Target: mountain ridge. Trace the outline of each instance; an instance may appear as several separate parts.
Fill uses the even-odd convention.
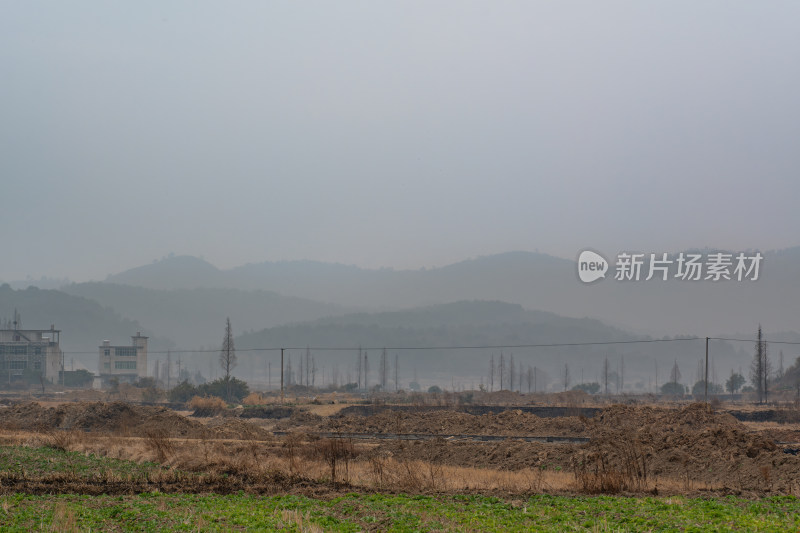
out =
[[[201,276],[195,280],[189,272],[182,277],[182,285],[212,284],[242,290],[272,290],[281,294],[344,306],[376,310],[395,310],[468,299],[505,301],[570,317],[591,316],[627,329],[654,335],[681,333],[705,336],[727,331],[752,329],[760,322],[769,330],[791,330],[799,328],[793,317],[800,316],[800,286],[794,281],[800,278],[800,246],[765,253],[759,281],[659,281],[619,282],[609,273],[606,279],[587,285],[578,280],[575,261],[533,252],[518,251],[473,258],[436,268],[415,270],[365,269],[356,266],[309,261],[289,261],[254,263],[222,271],[204,262],[200,266]],[[153,269],[171,270],[170,266],[157,263],[145,277],[140,270],[110,276],[109,280],[131,284],[167,285],[173,274],[158,278]]]

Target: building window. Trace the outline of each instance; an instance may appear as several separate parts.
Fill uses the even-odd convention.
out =
[[[136,361],[115,361],[115,369],[120,370],[136,370]]]
[[[110,356],[110,349],[104,349],[104,356]]]
[[[41,361],[37,360],[38,361],[34,361],[33,366],[34,370],[41,370]]]
[[[16,346],[12,346],[11,349],[11,354],[14,355],[27,355],[27,345],[18,345]]]
[[[135,347],[115,347],[115,355],[118,357],[137,357],[137,351]]]
[[[104,369],[110,369],[110,364],[109,362],[105,362],[104,365]]]
[[[27,368],[27,361],[21,360],[13,360],[15,361],[10,361],[10,369],[15,370],[23,370]]]

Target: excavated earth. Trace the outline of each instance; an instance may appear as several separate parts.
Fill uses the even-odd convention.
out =
[[[214,419],[207,424],[192,420],[164,407],[138,405],[121,402],[82,402],[61,404],[57,407],[42,407],[37,402],[11,405],[0,409],[0,429],[11,430],[45,431],[54,430],[77,430],[95,433],[113,434],[121,436],[143,436],[149,433],[159,433],[172,438],[220,438],[249,440],[256,438],[269,438],[272,434],[255,425],[241,420],[224,418]]]
[[[429,434],[443,437],[428,440],[408,441],[399,439],[375,440],[366,445],[365,460],[374,454],[402,459],[421,459],[441,464],[515,471],[526,468],[553,468],[571,472],[630,472],[632,468],[647,478],[649,488],[661,478],[684,484],[687,491],[708,488],[736,493],[750,491],[800,494],[800,455],[793,445],[776,445],[776,436],[792,436],[776,428],[756,432],[729,414],[713,410],[705,404],[692,404],[681,408],[616,405],[606,408],[591,419],[579,417],[543,418],[514,409],[495,414],[476,415],[446,410],[423,412],[383,411],[370,416],[342,415],[323,417],[300,411],[275,423],[274,429],[311,435],[318,433]],[[140,436],[155,431],[174,438],[215,438],[251,440],[269,439],[271,432],[239,418],[215,417],[203,421],[183,416],[166,408],[122,403],[80,402],[46,408],[34,403],[22,403],[0,408],[0,429],[35,431],[65,429],[130,436]],[[577,444],[527,442],[514,438],[522,436],[555,436],[590,437],[589,443]],[[451,439],[450,435],[488,435],[509,437],[499,441],[485,442]]]
[[[378,433],[382,432],[403,433],[421,433],[451,435],[461,434],[468,435],[529,436],[586,436],[586,423],[577,417],[543,418],[517,410],[504,411],[498,414],[473,415],[459,412],[442,410],[423,413],[416,413],[384,411],[369,417],[345,416],[331,419],[321,427],[331,431]]]
[[[702,484],[732,490],[775,490],[796,495],[800,488],[800,457],[786,452],[792,450],[776,445],[775,441],[762,433],[753,432],[729,414],[712,411],[706,404],[695,403],[681,409],[659,409],[646,407],[614,406],[607,408],[588,425],[591,441],[581,447],[573,459],[574,463],[597,464],[599,458],[622,471],[635,460],[645,465],[649,474],[685,480],[687,489]]]
[[[578,437],[588,436],[586,428],[586,420],[578,417],[543,418],[517,410],[510,410],[495,414],[475,415],[444,409],[424,412],[391,411],[387,410],[370,416],[348,415],[341,415],[328,418],[301,412],[293,414],[290,418],[279,421],[274,426],[276,430],[297,430],[309,432],[326,432],[391,434],[479,435],[506,436],[555,436]]]
[[[796,431],[771,428],[756,432],[729,414],[717,411],[704,404],[696,403],[680,408],[615,405],[604,409],[592,419],[580,417],[543,418],[513,409],[496,414],[472,415],[461,412],[442,410],[421,413],[386,410],[370,416],[343,415],[326,418],[299,413],[277,423],[276,429],[313,433],[322,432],[389,434],[433,434],[444,438],[422,441],[382,440],[367,454],[387,455],[407,459],[423,459],[441,464],[511,470],[526,468],[558,468],[568,471],[594,471],[637,472],[653,486],[658,478],[667,478],[689,490],[709,488],[731,492],[754,491],[800,494],[800,450],[779,442],[796,442]],[[590,437],[590,442],[582,444],[555,444],[515,440],[521,436]],[[482,435],[507,436],[506,441],[476,442],[448,438],[453,435]]]

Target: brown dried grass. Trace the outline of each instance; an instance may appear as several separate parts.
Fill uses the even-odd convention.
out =
[[[215,396],[203,397],[195,396],[186,404],[192,409],[202,409],[221,410],[227,408],[227,403],[221,398]]]

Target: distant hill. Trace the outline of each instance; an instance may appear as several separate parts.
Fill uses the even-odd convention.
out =
[[[33,329],[48,329],[52,325],[61,330],[61,348],[66,352],[83,352],[66,354],[66,364],[69,365],[71,357],[94,373],[97,369],[98,347],[104,339],[116,344],[130,344],[130,337],[140,331],[145,335],[154,336],[150,329],[145,328],[137,321],[122,317],[112,309],[103,306],[92,300],[55,290],[41,290],[37,288],[30,288],[23,290],[14,290],[6,283],[0,286],[0,318],[12,318],[15,310],[20,313],[23,327]],[[151,338],[150,345],[154,349],[171,347],[171,343],[167,338]]]
[[[577,279],[575,261],[529,252],[511,252],[467,260],[443,267],[424,270],[368,270],[352,266],[306,261],[271,262],[246,265],[228,270],[220,270],[197,258],[175,257],[109,277],[108,281],[154,288],[173,287],[216,287],[270,290],[283,294],[341,305],[377,309],[399,309],[469,299],[506,301],[571,317],[594,317],[629,330],[657,335],[674,334],[714,335],[723,331],[752,331],[760,321],[767,331],[797,330],[800,305],[800,247],[765,253],[761,278],[754,282],[692,282],[684,281],[616,282],[610,272],[607,279],[587,286]]]
[[[250,264],[226,270],[220,270],[200,259],[184,256],[172,257],[107,277],[106,283],[124,284],[156,289],[170,288],[174,289],[204,287],[275,291],[282,294],[347,306],[378,309],[395,309],[440,303],[468,298],[491,300],[516,301],[532,289],[551,300],[558,297],[559,287],[575,282],[572,262],[543,254],[523,252],[511,252],[468,260],[441,268],[416,270],[364,269],[355,266],[308,261],[285,261]],[[525,305],[540,308],[545,306],[519,301]]]
[[[207,288],[160,290],[116,284],[94,282],[69,285],[63,288],[64,292],[96,301],[104,306],[112,307],[126,317],[136,318],[147,328],[159,335],[171,338],[182,348],[195,348],[211,345],[216,346],[222,342],[225,320],[228,316],[237,332],[311,320],[326,316],[350,312],[354,309],[293,297],[283,296],[271,291],[248,291],[220,288]]]
[[[656,365],[660,365],[662,384],[666,379],[672,366],[676,360],[684,371],[684,382],[692,382],[698,361],[704,353],[704,341],[657,342],[637,344],[607,344],[581,346],[573,344],[642,340],[646,339],[590,319],[575,319],[544,312],[525,310],[519,305],[493,301],[464,301],[401,311],[370,314],[362,313],[318,320],[308,323],[270,328],[236,337],[236,347],[241,350],[240,375],[263,379],[269,362],[274,370],[279,363],[279,352],[256,350],[260,348],[289,347],[288,356],[293,358],[295,372],[305,346],[312,347],[316,362],[330,374],[336,371],[342,380],[354,376],[356,354],[359,346],[368,351],[372,372],[377,373],[382,346],[388,348],[391,362],[396,354],[407,379],[414,369],[424,378],[448,376],[477,379],[487,375],[490,355],[495,354],[497,365],[502,350],[507,365],[513,354],[517,366],[522,362],[524,369],[533,364],[548,374],[553,384],[565,364],[570,364],[573,384],[580,382],[582,372],[586,381],[598,380],[604,359],[608,356],[613,370],[623,361],[630,388],[641,390],[655,381]],[[749,352],[725,342],[712,341],[711,351],[722,376],[728,369],[749,362]],[[414,348],[456,346],[471,347],[517,345],[513,348],[415,350]],[[572,342],[572,346],[519,347],[532,344],[545,345]],[[331,347],[350,348],[342,351],[323,350]]]
[[[57,289],[71,282],[68,278],[53,278],[41,277],[38,279],[34,279],[30,278],[25,280],[6,280],[0,279],[0,284],[7,283],[12,289],[24,289],[33,286],[40,289]]]
[[[106,282],[115,284],[130,285],[154,289],[191,289],[201,287],[228,287],[224,274],[211,264],[199,258],[191,256],[170,256],[159,261],[131,269],[121,273],[108,276]]]

